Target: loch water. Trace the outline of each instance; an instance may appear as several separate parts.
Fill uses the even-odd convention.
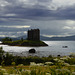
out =
[[[46,57],[50,55],[54,56],[61,55],[61,56],[70,55],[71,53],[75,53],[75,41],[43,41],[49,45],[50,46],[43,47],[24,47],[12,46],[4,45],[0,45],[0,47],[3,47],[3,50],[10,53],[14,55],[23,56],[41,56],[39,57],[45,56]],[[36,53],[30,53],[28,52],[30,48],[31,49],[34,48],[36,51]]]

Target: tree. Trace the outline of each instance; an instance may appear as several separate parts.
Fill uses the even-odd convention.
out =
[[[2,57],[4,53],[3,49],[4,48],[0,47],[0,57]]]
[[[12,41],[12,39],[8,37],[6,37],[2,39],[2,42],[8,41]]]
[[[0,66],[2,61],[4,54],[4,52],[2,47],[0,47]]]
[[[21,38],[21,42],[22,41],[25,39]]]

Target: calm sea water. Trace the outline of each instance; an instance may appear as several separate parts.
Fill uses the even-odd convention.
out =
[[[0,48],[2,46],[4,51],[12,53],[13,55],[26,56],[41,56],[39,57],[44,56],[49,56],[50,55],[55,56],[59,55],[63,56],[66,55],[70,55],[71,53],[75,53],[75,41],[43,41],[49,45],[50,46],[44,47],[22,47],[12,46],[4,45],[0,45]],[[36,53],[32,54],[34,53],[30,53],[28,52],[29,50],[30,49],[33,48],[36,50]],[[63,46],[67,46],[67,48],[63,48]]]

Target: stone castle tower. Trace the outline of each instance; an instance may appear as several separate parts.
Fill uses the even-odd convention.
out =
[[[27,39],[30,40],[39,41],[40,39],[40,30],[38,29],[30,29],[32,30],[28,30],[28,34],[27,37],[28,35]]]

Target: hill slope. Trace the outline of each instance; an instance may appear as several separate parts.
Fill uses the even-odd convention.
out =
[[[40,36],[40,40],[47,40],[45,41],[50,40],[55,41],[60,40],[64,41],[62,40],[68,41],[75,40],[75,35],[71,36],[61,37],[48,37]],[[22,37],[18,37],[17,39],[26,38],[26,36],[20,36]]]
[[[56,40],[61,41],[71,41],[75,40],[75,35],[71,36],[61,37],[48,37],[40,36],[40,40],[49,41],[58,41]],[[23,36],[22,36],[15,38],[11,38],[14,40],[20,40],[21,38],[26,39],[28,37],[25,35]],[[2,39],[0,36],[0,41]]]

